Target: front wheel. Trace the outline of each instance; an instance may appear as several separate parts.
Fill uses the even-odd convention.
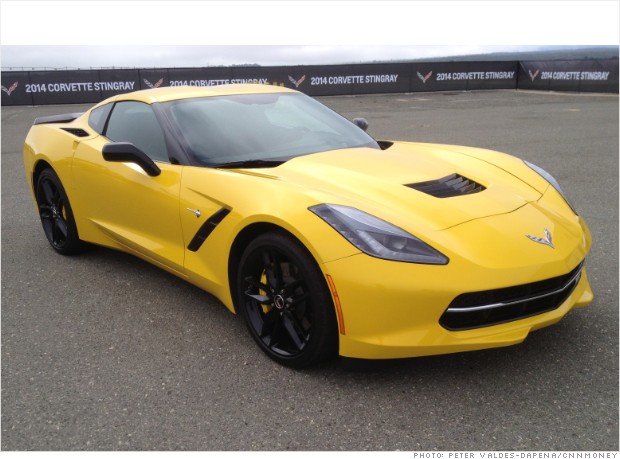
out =
[[[236,295],[238,309],[255,341],[268,356],[282,364],[295,367],[306,367],[328,359],[336,353],[338,337],[337,323],[332,299],[323,276],[314,259],[298,241],[283,233],[274,232],[261,235],[249,244],[242,256],[238,271]]]
[[[83,249],[83,243],[79,240],[77,229],[70,204],[67,196],[59,178],[53,170],[49,169],[45,169],[40,174],[37,181],[36,190],[36,198],[40,217],[44,232],[51,246],[59,253],[66,255],[77,253]]]

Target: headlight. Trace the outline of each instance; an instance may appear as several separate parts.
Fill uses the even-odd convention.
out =
[[[550,174],[546,171],[540,167],[529,162],[524,160],[524,163],[529,167],[536,172],[553,186],[563,198],[576,215],[577,213],[574,207],[562,190],[559,184],[555,178]]]
[[[322,204],[308,208],[326,222],[352,244],[366,254],[379,258],[397,261],[426,264],[444,265],[448,263],[448,258],[419,239],[399,228],[378,218],[356,209],[342,205]]]

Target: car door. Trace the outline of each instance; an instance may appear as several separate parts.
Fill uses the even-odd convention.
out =
[[[115,102],[106,124],[101,123],[101,136],[80,143],[75,150],[73,162],[74,181],[80,206],[87,220],[80,229],[81,237],[106,244],[128,250],[178,274],[183,274],[184,245],[179,214],[179,193],[183,166],[169,162],[164,134],[151,105],[135,101]],[[138,165],[132,162],[111,162],[104,159],[102,153],[103,145],[112,142],[131,142],[153,160],[162,172],[156,176],[150,176]]]

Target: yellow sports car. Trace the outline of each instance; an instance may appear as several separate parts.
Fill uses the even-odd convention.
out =
[[[350,122],[306,95],[280,87],[257,85],[233,85],[204,88],[186,87],[162,88],[119,95],[103,101],[85,113],[36,118],[25,141],[23,163],[48,243],[60,254],[73,254],[92,243],[132,253],[212,293],[229,309],[243,317],[252,336],[266,354],[282,364],[299,367],[311,365],[335,355],[373,359],[396,358],[465,351],[510,345],[523,341],[530,331],[555,323],[573,308],[587,305],[593,297],[583,264],[592,242],[589,229],[564,196],[557,182],[541,168],[506,154],[468,147],[375,140],[364,131],[367,124],[362,118]]]

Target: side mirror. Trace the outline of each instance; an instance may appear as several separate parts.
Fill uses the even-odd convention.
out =
[[[356,118],[351,121],[354,123],[354,124],[364,131],[366,131],[368,128],[369,124],[365,118]]]
[[[149,176],[156,176],[160,175],[161,171],[154,161],[141,150],[131,143],[123,142],[113,142],[103,146],[102,153],[104,160],[112,162],[127,162],[134,163],[141,167]]]

